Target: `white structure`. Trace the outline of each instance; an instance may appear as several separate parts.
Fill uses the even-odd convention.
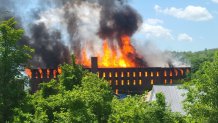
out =
[[[148,101],[152,101],[156,100],[156,94],[159,93],[163,93],[165,96],[166,101],[167,105],[169,105],[172,111],[175,112],[180,112],[181,114],[185,114],[185,110],[184,112],[182,101],[184,101],[185,97],[184,95],[187,91],[183,89],[179,89],[178,87],[182,85],[154,85],[150,93],[150,96],[148,97]]]

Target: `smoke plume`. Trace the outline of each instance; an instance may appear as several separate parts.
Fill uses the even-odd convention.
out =
[[[54,68],[61,64],[70,62],[70,54],[75,54],[78,61],[81,59],[83,50],[85,50],[87,57],[101,55],[103,40],[107,39],[108,42],[113,49],[122,49],[125,44],[123,44],[121,37],[126,35],[130,37],[135,33],[142,23],[142,18],[136,11],[127,4],[126,0],[36,0],[32,1],[28,0],[0,0],[0,10],[9,11],[21,24],[25,31],[25,37],[18,43],[21,45],[29,45],[36,50],[35,51],[33,58],[30,63],[33,67]],[[135,48],[133,53],[129,53],[127,57],[128,57],[141,66],[153,66],[147,59],[148,55],[147,53],[136,52]]]

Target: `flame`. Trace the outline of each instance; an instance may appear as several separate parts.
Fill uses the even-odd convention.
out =
[[[151,72],[151,77],[153,77],[153,72]]]
[[[183,69],[180,69],[181,74],[183,77],[184,73]]]
[[[119,90],[117,88],[115,91],[116,94],[119,94]]]
[[[129,58],[129,54],[135,54],[135,50],[131,44],[131,41],[129,36],[125,35],[124,34],[121,38],[121,46],[119,47],[114,47],[112,48],[109,44],[109,42],[106,38],[103,42],[102,49],[103,53],[101,53],[101,51],[98,52],[96,56],[98,57],[98,66],[101,67],[107,68],[110,67],[114,68],[117,67],[124,67],[122,68],[131,67],[136,67],[136,65],[132,60],[130,56]],[[88,58],[86,49],[83,49],[81,53],[82,58],[78,60],[80,64],[84,65],[85,66],[91,66],[91,63],[90,58]]]
[[[146,71],[145,74],[146,78],[148,75],[148,73]]]
[[[135,51],[131,44],[131,41],[129,36],[125,35],[121,37],[122,45],[123,43],[122,52],[125,54],[123,55],[128,55],[130,53],[134,53]]]
[[[178,70],[176,69],[174,69],[176,77],[177,75],[178,77]]]
[[[53,71],[49,69],[42,70],[44,69],[40,68],[37,68],[39,69],[35,72],[34,76],[35,74],[34,78],[50,78],[51,73],[53,73],[53,77],[56,78],[57,78],[57,75],[62,74],[62,70],[61,67],[57,67],[59,68],[53,70]],[[33,76],[33,74],[31,70],[31,69],[26,68],[25,70],[25,74],[30,78],[34,77]]]
[[[142,85],[142,80],[139,80],[139,85]]]
[[[60,74],[62,73],[62,70],[60,66],[59,66],[57,70],[59,75]]]
[[[173,74],[172,71],[170,71],[170,75],[172,78]]]
[[[38,68],[38,70],[40,74],[40,78],[43,78],[43,72],[41,68]]]
[[[85,49],[83,49],[82,52],[82,57],[81,61],[78,62],[83,62],[81,63],[85,66],[90,66],[91,64],[91,62],[89,58],[88,60],[87,54]]]
[[[165,78],[167,75],[167,71],[165,69],[164,74]]]
[[[47,69],[47,78],[51,77],[50,76],[50,71],[51,70]]]
[[[159,73],[158,71],[156,76],[159,77]]]
[[[170,84],[173,84],[173,80],[171,78],[170,80]]]
[[[26,75],[30,78],[32,78],[32,73],[31,69],[26,68],[25,71]]]
[[[56,78],[57,78],[57,70],[53,70],[53,77]]]

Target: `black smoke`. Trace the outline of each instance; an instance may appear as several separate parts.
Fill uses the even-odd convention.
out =
[[[77,14],[70,9],[76,6],[73,5],[79,5],[84,3],[82,2],[86,2],[99,5],[97,7],[101,7],[99,24],[100,26],[97,34],[100,38],[105,39],[110,39],[117,42],[121,49],[123,45],[121,42],[121,37],[124,35],[132,36],[135,33],[142,22],[141,16],[132,8],[127,4],[126,0],[52,0],[54,1],[48,0],[35,0],[41,3],[40,6],[41,8],[29,10],[32,12],[33,20],[36,20],[40,18],[40,13],[41,13],[50,9],[48,6],[59,8],[64,8],[64,15],[63,19],[67,26],[67,30],[70,37],[68,44],[62,40],[61,30],[54,30],[50,31],[46,27],[45,23],[41,22],[37,23],[32,22],[29,26],[29,30],[26,30],[29,35],[27,35],[20,41],[19,45],[28,45],[32,47],[35,51],[32,60],[30,60],[30,64],[35,67],[54,68],[61,64],[65,63],[69,63],[71,58],[70,56],[73,52],[77,57],[80,57],[83,47],[77,31],[79,25],[78,24]],[[1,3],[0,8],[4,6],[6,8],[14,14],[18,20],[18,21],[23,19],[19,19],[26,15],[19,15],[13,7],[16,6],[17,8],[16,2],[11,0],[0,0]],[[139,62],[139,64],[145,64],[140,57],[134,54],[129,54],[128,57],[132,58],[134,55],[134,62]],[[26,9],[25,6],[20,6],[19,10]],[[116,44],[112,43],[112,47]],[[28,0],[24,1],[25,2],[29,2]],[[94,43],[90,45],[95,45]]]
[[[35,55],[33,58],[33,62],[39,60],[40,58],[42,64],[40,66],[42,65],[46,67],[47,68],[54,68],[61,64],[66,63],[70,63],[70,54],[69,50],[61,41],[61,36],[59,31],[53,31],[50,35],[48,32],[43,23],[36,25],[33,26],[31,31],[32,31],[33,36],[32,37],[32,42],[34,42],[29,45],[35,49]]]
[[[55,68],[61,64],[66,63],[70,63],[71,60],[69,48],[62,44],[61,40],[61,36],[59,31],[55,31],[55,30],[51,33],[47,33],[50,31],[48,31],[43,23],[41,23],[36,25],[36,24],[31,27],[31,34],[33,34],[31,38],[31,39],[25,35],[19,43],[19,45],[28,45],[35,50],[32,60],[29,61],[31,66],[34,67],[51,68]]]
[[[122,8],[118,8],[110,12],[104,11],[107,13],[102,13],[100,24],[99,34],[101,38],[109,38],[114,37],[119,39],[122,35],[127,35],[131,37],[137,30],[139,26],[140,26],[142,22],[142,18],[141,17],[134,9],[127,5],[122,5],[124,6],[119,6]],[[110,9],[109,7],[108,9]]]
[[[112,40],[113,41],[115,40],[116,42],[108,42],[110,43],[112,48],[117,47],[114,45],[118,44],[119,48],[122,49],[123,49],[125,44],[123,44],[122,37],[123,36],[127,36],[131,37],[138,29],[141,25],[143,21],[142,22],[142,18],[133,8],[126,4],[126,1],[120,0],[111,0],[113,1],[100,0],[101,5],[104,6],[101,12],[101,16],[99,32],[99,37],[101,37],[103,39],[109,39],[108,41]],[[143,60],[142,56],[141,56],[134,51],[134,53],[129,52],[131,53],[126,54],[128,58],[132,60],[136,65],[141,66],[147,66],[147,63]]]

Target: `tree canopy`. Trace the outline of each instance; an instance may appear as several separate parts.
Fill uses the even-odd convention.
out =
[[[192,80],[190,82],[186,83],[185,88],[189,90],[188,91],[187,98],[185,103],[185,107],[187,111],[191,117],[193,119],[197,122],[208,122],[213,123],[218,122],[218,74],[218,52],[216,52],[212,61],[212,62],[206,61],[208,62],[203,63],[199,70],[197,70],[195,74],[192,76]]]
[[[33,51],[27,46],[19,46],[17,45],[18,41],[22,38],[23,33],[23,29],[17,29],[16,27],[16,23],[13,18],[9,20],[1,22],[0,25],[0,122],[3,122],[10,121],[13,115],[13,109],[20,106],[25,96],[25,93],[23,88],[24,84],[25,81],[22,73],[21,72],[24,67],[25,64],[30,57],[30,53]]]
[[[194,73],[198,70],[199,70],[201,65],[205,62],[207,62],[205,61],[211,62],[213,61],[213,57],[216,51],[217,53],[218,49],[204,49],[206,50],[195,52],[172,52],[173,56],[177,58],[181,58],[179,60],[184,63],[190,64],[192,69],[192,73]]]
[[[157,100],[153,102],[147,102],[145,101],[145,97],[144,95],[140,96],[128,96],[128,97],[121,100],[114,98],[112,102],[112,112],[109,118],[109,122],[124,123],[170,123],[185,122],[184,116],[178,113],[171,112],[165,101],[165,98],[163,94],[161,93],[156,94]]]

